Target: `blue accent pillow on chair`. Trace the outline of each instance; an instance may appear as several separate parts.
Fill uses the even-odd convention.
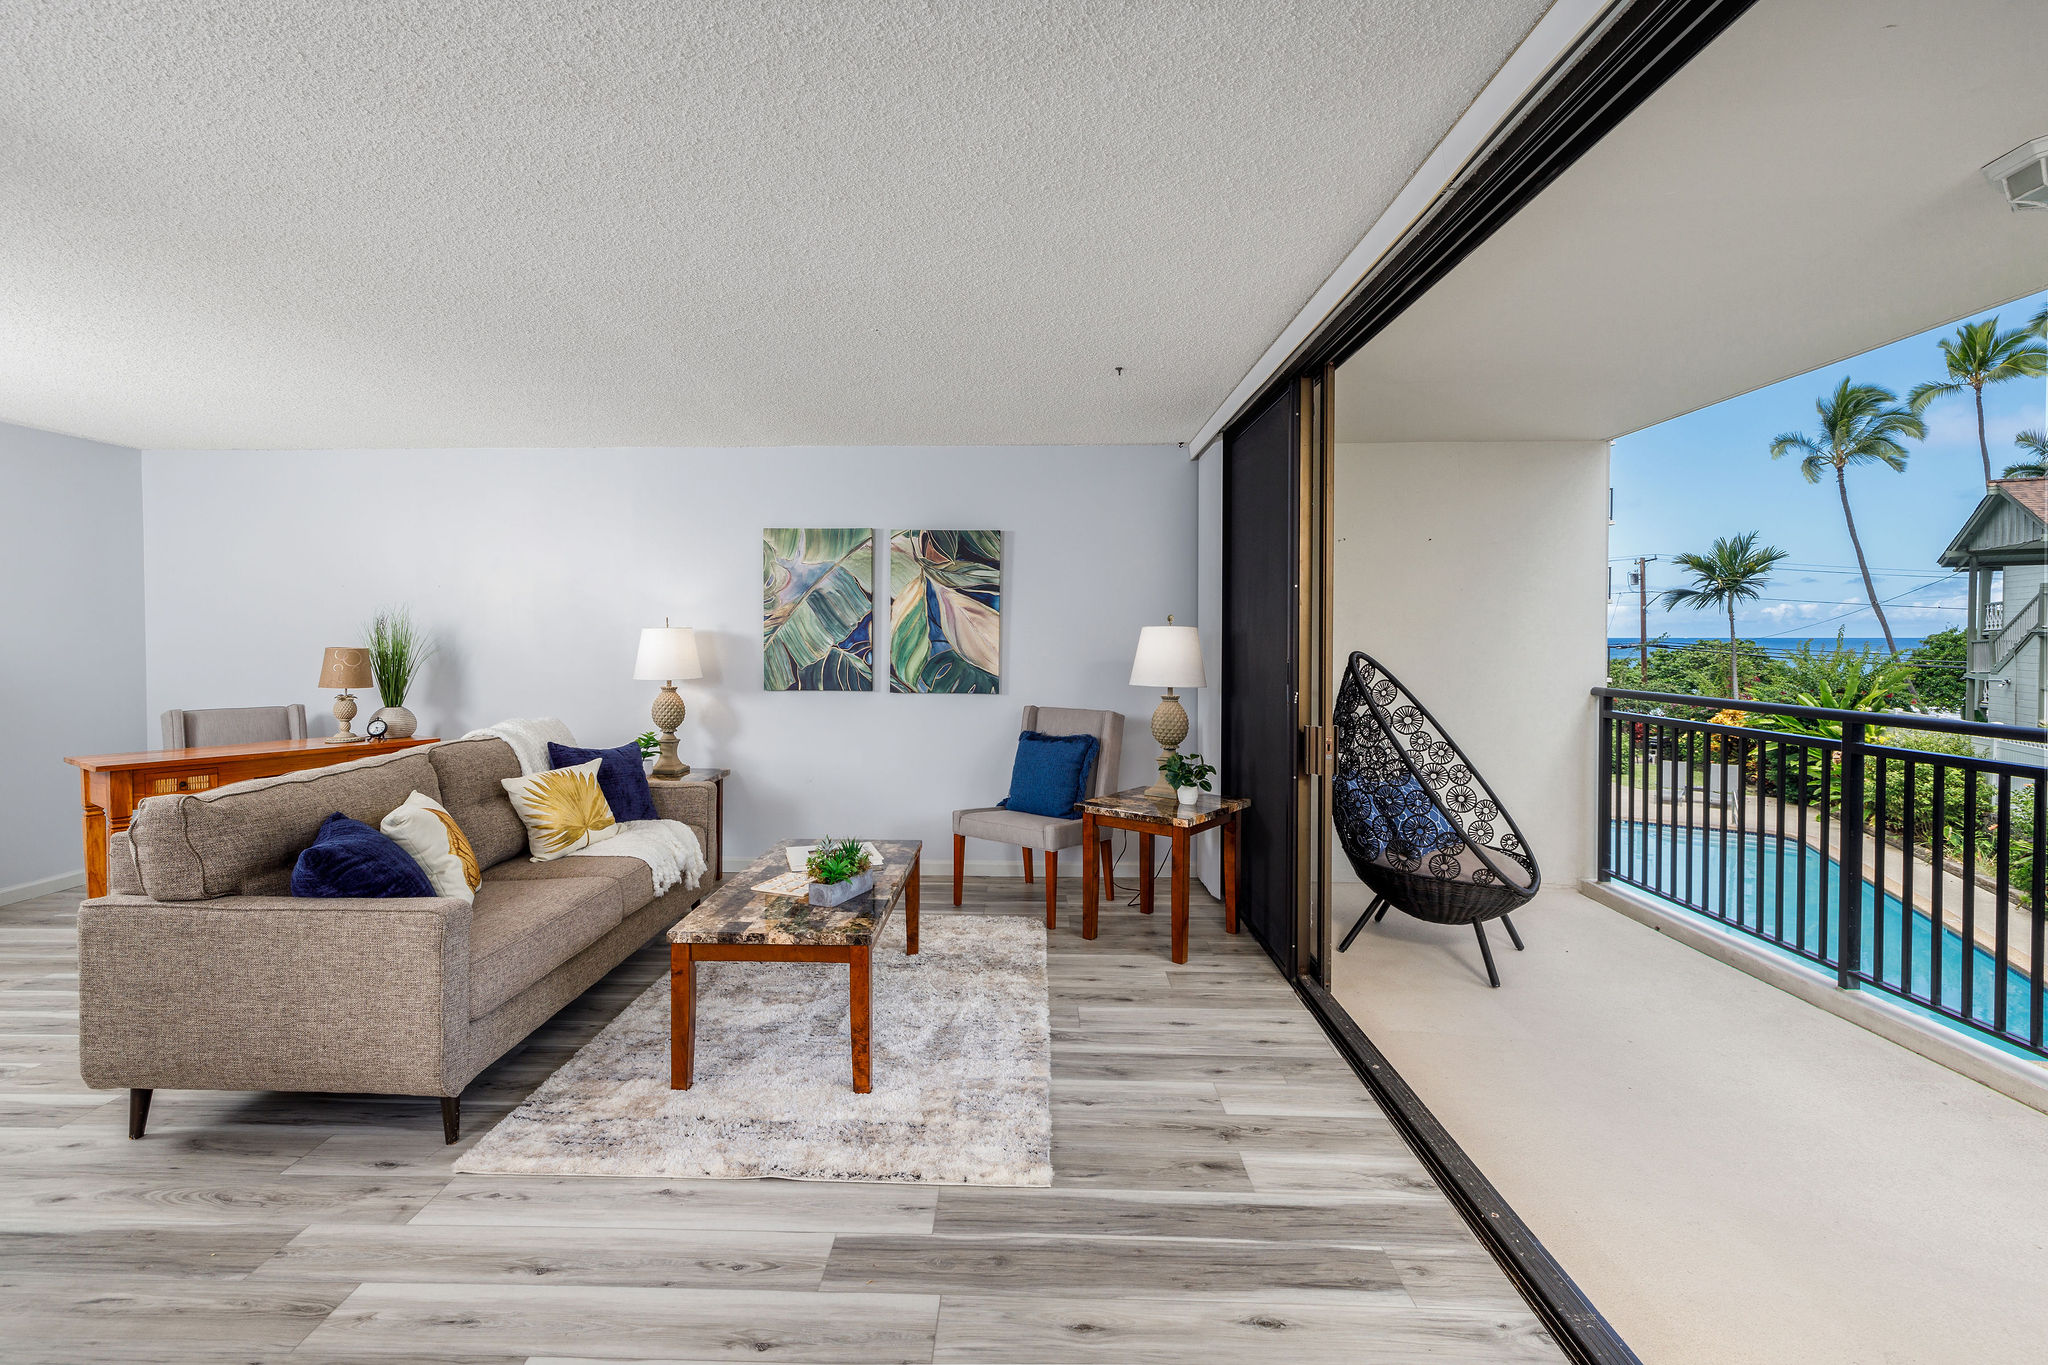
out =
[[[636,741],[612,749],[598,750],[569,746],[550,741],[548,745],[551,768],[561,768],[601,759],[598,775],[599,787],[617,822],[660,819],[653,803],[642,754]]]
[[[1076,804],[1088,794],[1090,776],[1101,743],[1092,735],[1051,735],[1028,731],[1021,733],[1008,797],[1001,804],[1003,808],[1047,817],[1072,818]]]
[[[324,820],[313,844],[298,856],[291,875],[291,891],[295,897],[406,898],[436,895],[424,871],[400,845],[377,829],[337,812]]]

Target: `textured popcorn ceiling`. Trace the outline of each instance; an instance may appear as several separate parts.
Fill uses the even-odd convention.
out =
[[[0,419],[148,447],[1152,442],[1187,439],[1357,239],[1542,13],[1542,0],[1305,0],[1295,3],[632,3],[219,3],[10,0],[0,18]]]

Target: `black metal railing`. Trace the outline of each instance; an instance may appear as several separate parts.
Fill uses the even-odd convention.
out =
[[[1907,714],[1886,714],[1599,688],[1599,879],[1631,886],[1758,939],[1833,974],[1842,989],[1872,988],[2014,1048],[2045,1058],[2043,1000],[2048,899],[2043,892],[2042,765],[1982,757],[1980,740],[2044,742],[2044,730]]]

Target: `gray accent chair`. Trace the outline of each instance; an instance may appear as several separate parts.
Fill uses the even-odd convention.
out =
[[[971,837],[1021,847],[1025,882],[1033,881],[1033,851],[1043,852],[1047,929],[1056,928],[1058,852],[1080,846],[1082,839],[1082,820],[1042,816],[995,807],[956,810],[953,814],[953,905],[962,903],[966,839]],[[1117,790],[1124,716],[1119,712],[1066,708],[1026,706],[1022,714],[1022,730],[1054,735],[1093,734],[1101,745],[1090,779],[1088,796],[1103,796]],[[1109,832],[1105,830],[1096,850],[1107,896],[1116,896],[1113,878],[1114,862]]]
[[[280,706],[246,707],[164,711],[161,716],[163,748],[168,749],[307,739],[306,711],[302,703]]]

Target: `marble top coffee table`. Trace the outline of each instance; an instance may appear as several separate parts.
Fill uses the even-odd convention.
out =
[[[672,1089],[690,1089],[694,1056],[695,965],[696,961],[843,962],[849,965],[852,1081],[856,1093],[870,1092],[870,952],[899,901],[904,905],[906,954],[917,954],[921,840],[874,840],[884,860],[873,890],[832,908],[813,906],[805,899],[759,892],[754,887],[788,871],[787,848],[814,840],[783,840],[726,881],[670,930],[672,1001]]]

